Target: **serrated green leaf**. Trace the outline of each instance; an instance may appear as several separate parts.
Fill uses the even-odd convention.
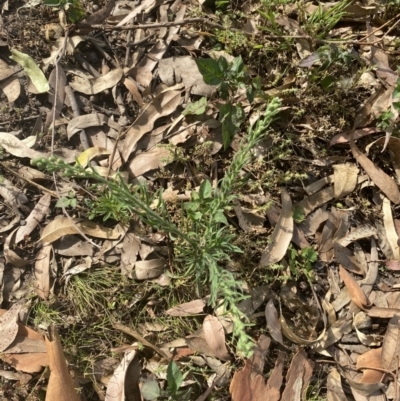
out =
[[[174,361],[171,361],[168,366],[167,371],[167,376],[168,390],[171,394],[175,394],[179,389],[183,382],[183,376],[177,365]]]
[[[225,151],[229,146],[234,136],[243,122],[245,115],[243,108],[239,105],[233,105],[228,103],[221,106],[220,112],[219,119],[222,124],[222,134],[224,147]]]
[[[219,85],[224,79],[224,72],[221,68],[219,62],[213,59],[196,59],[196,63],[200,72],[203,76],[204,82],[210,85]]]
[[[161,394],[159,385],[157,381],[147,381],[149,382],[144,382],[140,390],[143,398],[147,401],[151,401],[157,399],[160,395]]]
[[[197,101],[193,103],[188,104],[184,111],[181,113],[184,115],[200,115],[205,113],[207,104],[207,98],[203,97]]]
[[[201,184],[200,186],[199,193],[201,199],[204,199],[211,198],[212,192],[212,186],[209,180],[204,180]]]
[[[44,74],[35,62],[32,57],[15,49],[11,49],[12,56],[9,57],[22,66],[22,67],[31,80],[33,84],[39,93],[47,92],[50,88],[49,84]]]

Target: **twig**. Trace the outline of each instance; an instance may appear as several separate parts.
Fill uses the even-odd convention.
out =
[[[137,46],[144,43],[155,36],[155,33],[153,33],[145,37],[144,38],[132,43],[127,43],[126,46],[128,48]]]
[[[0,162],[0,165],[8,171],[19,178],[24,180],[33,186],[37,187],[39,189],[44,192],[49,194],[55,198],[59,199],[60,197],[60,195],[55,192],[50,190],[35,182],[21,175],[17,172],[8,167],[4,162]]]
[[[134,338],[144,345],[152,349],[156,352],[163,358],[170,361],[170,357],[163,351],[158,347],[152,344],[144,338],[138,333],[130,328],[120,323],[112,321],[112,326],[116,329]]]

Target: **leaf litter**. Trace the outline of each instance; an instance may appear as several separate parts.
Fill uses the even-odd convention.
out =
[[[167,395],[192,400],[231,396],[232,400],[292,400],[397,399],[397,372],[399,367],[398,322],[400,306],[396,298],[398,288],[399,244],[398,215],[400,166],[397,122],[399,83],[394,46],[397,36],[396,5],[347,2],[312,4],[300,11],[297,4],[205,4],[176,1],[165,4],[154,2],[72,2],[66,10],[67,24],[84,9],[86,18],[52,38],[50,30],[63,25],[65,20],[46,6],[46,14],[30,4],[30,17],[11,3],[1,11],[0,38],[5,37],[5,25],[23,32],[31,46],[21,48],[13,34],[0,43],[4,58],[0,63],[0,109],[2,174],[0,216],[4,261],[0,261],[0,296],[7,311],[0,319],[3,363],[14,375],[0,374],[13,383],[50,365],[51,375],[46,387],[46,399],[77,399],[76,387],[90,399],[153,399]],[[284,105],[243,171],[238,173],[245,185],[235,187],[237,198],[219,215],[221,228],[226,225],[237,236],[232,243],[243,251],[229,259],[229,269],[240,284],[242,322],[253,341],[254,354],[249,359],[237,352],[231,314],[225,310],[227,300],[220,297],[213,302],[208,290],[194,278],[198,272],[182,275],[177,237],[155,225],[144,224],[139,213],[128,211],[103,187],[90,180],[41,172],[29,161],[58,154],[73,169],[75,163],[98,172],[106,181],[119,179],[153,208],[190,232],[187,210],[196,206],[202,183],[211,182],[215,190],[246,139],[246,127],[258,119],[273,95],[281,98]],[[109,370],[95,373],[95,365],[128,340],[130,335],[140,342],[127,346]],[[20,323],[17,316],[20,300],[35,298],[27,321]],[[49,328],[46,352],[42,335],[31,329],[46,330],[52,322],[61,329]],[[195,209],[192,218],[206,222],[209,211]],[[33,378],[30,396],[40,400]],[[26,398],[25,390],[14,386],[20,397]],[[343,41],[344,46],[331,43],[333,37]],[[72,363],[66,365],[62,345]],[[82,373],[92,374],[89,385]],[[85,349],[83,360],[75,351]],[[165,190],[160,196],[151,197],[161,188]],[[72,380],[69,369],[76,366]]]

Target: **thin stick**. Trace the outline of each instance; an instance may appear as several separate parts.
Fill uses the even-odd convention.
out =
[[[152,344],[144,338],[138,333],[130,328],[120,323],[112,321],[112,326],[116,329],[134,338],[144,345],[152,349],[157,353],[163,358],[170,361],[170,357],[163,351],[158,347]]]
[[[33,181],[21,175],[17,172],[8,167],[4,162],[0,162],[0,165],[8,171],[19,178],[24,180],[28,183],[42,191],[49,194],[55,198],[59,199],[61,197],[56,192],[52,191]]]

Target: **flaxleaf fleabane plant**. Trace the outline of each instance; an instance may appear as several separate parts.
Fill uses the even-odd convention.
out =
[[[254,342],[244,329],[250,325],[248,318],[239,308],[240,302],[249,297],[242,292],[242,284],[234,274],[224,266],[230,266],[232,255],[243,252],[234,244],[235,236],[230,229],[224,213],[231,208],[236,197],[235,192],[245,183],[240,178],[241,171],[252,159],[252,149],[263,139],[270,124],[279,111],[280,99],[273,98],[268,105],[264,115],[260,117],[253,126],[249,127],[247,137],[241,144],[224,176],[215,189],[208,180],[203,182],[198,193],[193,191],[191,201],[185,204],[186,222],[185,226],[178,226],[170,221],[160,193],[157,210],[153,210],[150,206],[153,202],[151,197],[148,197],[144,188],[136,191],[119,177],[110,180],[101,176],[92,168],[85,168],[78,164],[72,166],[62,160],[55,157],[34,159],[31,163],[41,169],[45,169],[50,172],[61,172],[65,176],[73,176],[78,178],[93,179],[104,193],[104,187],[120,205],[124,205],[124,212],[136,216],[153,228],[167,232],[174,243],[174,250],[180,273],[185,276],[194,276],[199,294],[201,285],[209,283],[210,293],[210,305],[215,308],[223,306],[226,313],[231,316],[234,324],[233,336],[237,343],[237,349],[245,358],[252,354]]]

